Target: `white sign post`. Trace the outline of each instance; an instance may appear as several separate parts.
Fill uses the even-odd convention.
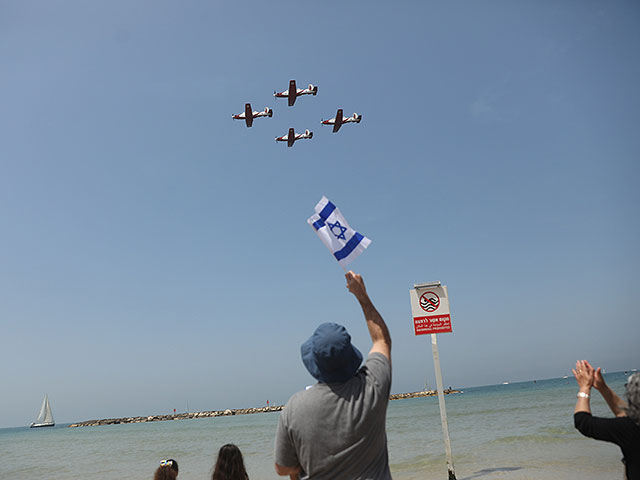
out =
[[[437,342],[437,333],[452,332],[447,287],[441,285],[439,281],[434,283],[416,284],[410,292],[411,304],[415,335],[431,334],[431,340],[441,420],[447,460],[448,480],[456,480],[449,435],[441,372]]]

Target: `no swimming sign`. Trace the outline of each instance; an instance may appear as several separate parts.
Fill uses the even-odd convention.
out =
[[[449,306],[447,287],[436,283],[434,284],[424,284],[416,285],[410,292],[410,296],[415,335],[445,333],[452,332],[451,320]]]

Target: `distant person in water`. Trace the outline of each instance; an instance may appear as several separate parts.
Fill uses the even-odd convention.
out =
[[[159,467],[155,470],[154,480],[175,480],[178,475],[178,466],[177,461],[171,459],[166,460],[161,460]]]
[[[574,419],[575,427],[585,436],[599,440],[607,441],[619,445],[622,451],[627,480],[640,480],[640,374],[636,373],[630,376],[626,385],[627,402],[621,399],[606,383],[599,368],[595,369],[585,360],[576,361],[576,368],[572,370],[579,387],[578,397],[574,413]],[[599,391],[616,418],[601,418],[592,416],[590,406],[590,395],[592,387]]]
[[[212,480],[248,480],[248,476],[246,472],[241,451],[235,444],[226,444],[220,448],[212,476]]]

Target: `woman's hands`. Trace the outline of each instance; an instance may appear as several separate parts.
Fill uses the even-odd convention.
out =
[[[571,370],[579,386],[580,391],[588,394],[594,385],[596,376],[593,367],[585,360],[578,360],[576,363],[576,368]],[[601,383],[604,384],[604,382],[598,368],[598,387]]]
[[[595,380],[595,372],[592,366],[585,360],[577,360],[575,369],[571,369],[579,386],[579,392],[574,412],[575,413],[583,412],[587,413],[591,413],[590,408],[589,395]]]
[[[607,385],[602,375],[600,366],[595,371],[594,375],[594,379],[593,386],[595,388],[600,392],[602,393],[605,388],[606,390],[607,386]],[[588,362],[584,361],[589,365]]]

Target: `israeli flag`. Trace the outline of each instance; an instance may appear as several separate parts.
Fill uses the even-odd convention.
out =
[[[315,207],[315,214],[310,217],[307,221],[314,229],[321,240],[343,267],[349,264],[363,252],[372,241],[351,228],[344,217],[336,206],[325,197],[323,196]]]

